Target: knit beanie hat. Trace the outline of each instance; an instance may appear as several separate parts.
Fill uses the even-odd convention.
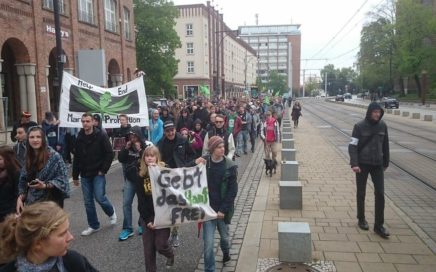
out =
[[[217,146],[224,143],[224,141],[221,137],[217,136],[213,136],[209,138],[208,145],[209,153],[212,154]]]

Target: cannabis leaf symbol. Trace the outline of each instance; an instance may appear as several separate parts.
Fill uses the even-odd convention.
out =
[[[98,112],[102,114],[112,115],[116,115],[122,113],[131,107],[133,103],[128,101],[128,96],[126,96],[121,100],[111,105],[112,99],[110,92],[106,92],[101,95],[99,99],[98,103],[84,90],[82,88],[78,88],[80,94],[73,94],[76,101],[89,108],[90,112]]]

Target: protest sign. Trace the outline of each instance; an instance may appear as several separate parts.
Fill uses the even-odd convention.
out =
[[[142,77],[137,78],[132,81],[116,87],[110,88],[103,88],[96,86],[77,78],[64,71],[63,75],[59,119],[62,127],[81,127],[81,115],[86,112],[101,114],[103,128],[116,128],[120,127],[120,121],[118,117],[121,114],[127,114],[130,125],[148,126],[149,122],[147,102],[144,85]]]
[[[209,206],[209,197],[207,183],[206,167],[203,163],[196,166],[188,168],[177,168],[173,169],[161,168],[154,166],[148,168],[151,181],[153,201],[155,213],[155,219],[154,223],[157,228],[161,228],[170,227],[183,224],[195,222],[201,222],[216,219],[217,215],[215,211]]]

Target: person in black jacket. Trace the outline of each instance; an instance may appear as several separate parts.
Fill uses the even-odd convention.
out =
[[[0,222],[4,221],[3,220],[8,214],[15,213],[16,206],[16,202],[18,195],[18,183],[20,172],[20,166],[13,149],[8,146],[1,146],[0,149]]]
[[[365,206],[366,184],[369,173],[374,184],[375,202],[375,213],[374,232],[384,238],[388,238],[390,234],[384,226],[384,209],[385,205],[384,190],[384,171],[389,167],[389,143],[388,132],[386,124],[381,120],[383,116],[384,112],[380,105],[373,101],[368,107],[365,119],[355,124],[349,146],[350,164],[352,169],[356,174],[357,196],[357,210],[358,226],[364,230],[368,230],[369,226],[365,218]]]
[[[138,201],[138,209],[144,231],[142,237],[144,249],[145,266],[147,272],[157,272],[156,257],[156,251],[158,252],[167,258],[166,266],[170,267],[174,265],[174,252],[168,241],[170,234],[170,228],[166,228],[156,229],[154,225],[154,219],[155,215],[152,194],[151,180],[148,171],[148,166],[164,166],[165,164],[160,161],[160,156],[158,148],[154,146],[148,146],[144,151],[140,161],[139,173],[135,181],[135,185]]]
[[[83,127],[79,133],[76,141],[75,150],[75,155],[73,163],[73,169],[72,173],[74,185],[79,186],[79,174],[81,178],[81,184],[88,223],[89,227],[80,234],[83,236],[87,236],[99,230],[100,228],[100,223],[97,216],[94,199],[99,203],[106,215],[110,217],[110,224],[116,224],[117,218],[114,207],[106,196],[105,191],[106,180],[105,176],[111,165],[113,157],[113,153],[110,141],[106,133],[102,133],[99,129],[93,126],[93,116],[89,113],[83,113],[81,120]]]
[[[14,214],[9,215],[4,222],[0,224],[0,235],[2,238],[0,241],[0,264],[6,264],[0,267],[0,271],[4,272],[27,271],[70,271],[93,272],[97,271],[84,256],[74,251],[68,249],[69,244],[74,238],[69,229],[70,224],[67,213],[54,202],[49,201],[47,202],[40,202],[24,207],[23,211],[19,217]]]
[[[193,121],[191,117],[190,118],[189,110],[185,108],[181,110],[180,116],[177,122],[177,132],[181,132],[179,131],[183,128],[187,128],[189,130],[191,130],[193,125]]]
[[[17,128],[21,125],[24,127],[26,132],[31,127],[39,125],[35,122],[30,120],[31,116],[32,116],[31,113],[27,112],[22,112],[21,115],[19,122],[14,124],[12,131],[10,135],[12,142],[16,142],[17,141],[16,136],[17,132]]]
[[[124,179],[123,192],[123,225],[121,233],[119,235],[119,240],[122,241],[126,240],[134,234],[132,223],[132,205],[135,194],[135,188],[134,183],[138,170],[138,166],[142,153],[146,146],[145,140],[139,126],[134,126],[130,131],[126,145],[119,153],[118,158],[119,162],[122,163]],[[143,230],[140,226],[137,233],[141,234]]]

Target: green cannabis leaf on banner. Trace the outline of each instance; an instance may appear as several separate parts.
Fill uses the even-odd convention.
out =
[[[128,96],[126,96],[121,100],[111,105],[112,99],[110,92],[106,92],[101,95],[98,102],[93,99],[87,92],[80,88],[78,88],[80,94],[73,94],[76,101],[89,108],[89,111],[93,112],[97,112],[102,114],[113,115],[121,114],[122,113],[131,107],[133,103],[128,101]]]

